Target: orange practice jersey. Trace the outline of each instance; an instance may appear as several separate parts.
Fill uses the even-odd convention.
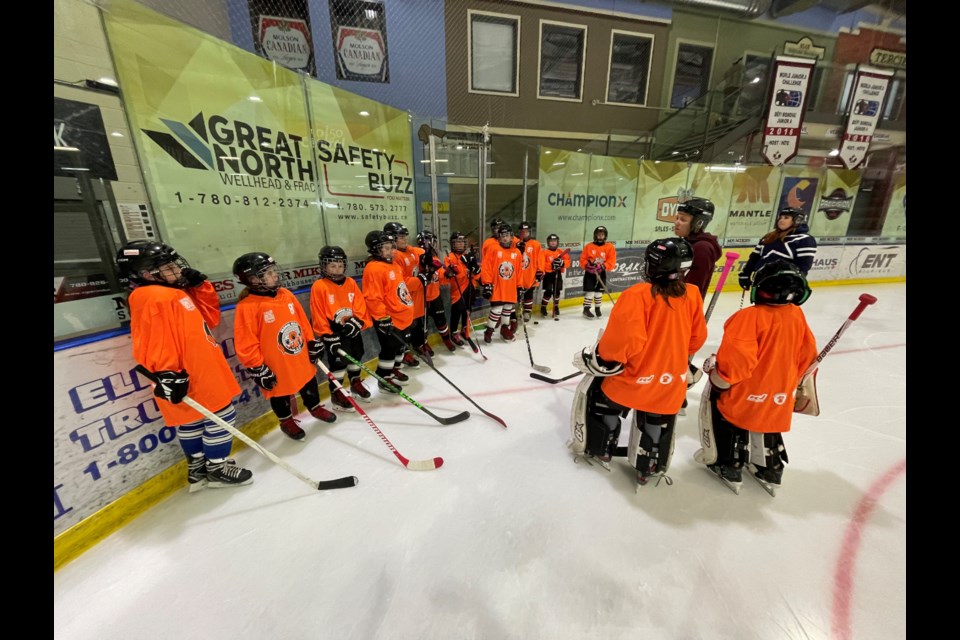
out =
[[[559,248],[555,250],[545,249],[542,250],[540,260],[540,270],[546,273],[553,272],[553,268],[552,263],[558,256],[562,256],[564,267],[559,271],[563,272],[570,267],[571,261],[569,252],[563,253],[565,250]]]
[[[610,272],[614,270],[616,262],[616,250],[614,246],[611,242],[606,242],[601,247],[592,242],[585,245],[580,257],[580,266],[583,267],[590,263],[595,264],[603,263],[605,271]]]
[[[219,300],[212,284],[208,281],[187,291],[159,285],[138,286],[130,293],[128,301],[131,315],[131,336],[134,360],[152,372],[168,370],[173,371],[186,370],[190,377],[187,395],[212,411],[217,411],[227,406],[241,390],[233,372],[211,330],[219,324],[220,317]],[[204,416],[184,403],[174,404],[157,397],[156,402],[167,426],[175,426],[202,420]]]
[[[539,269],[541,272],[540,263],[542,248],[540,244],[537,240],[531,238],[525,242],[525,249],[522,260],[522,273],[520,282],[520,286],[525,289],[529,289],[535,286],[536,279],[536,273]],[[519,239],[515,238],[514,246],[517,246]]]
[[[625,369],[620,375],[603,378],[602,389],[609,398],[622,405],[646,412],[668,415],[676,414],[681,407],[687,390],[688,360],[707,340],[707,328],[704,320],[703,301],[697,286],[686,284],[686,296],[669,299],[669,306],[662,296],[652,297],[650,282],[634,284],[624,291],[613,306],[607,326],[599,342],[598,351],[603,359],[625,363]]]
[[[514,248],[504,249],[498,245],[497,249],[492,248],[484,254],[481,266],[481,283],[493,285],[493,294],[491,300],[512,303],[517,301],[517,289],[520,283],[522,264],[522,258],[520,252]]]
[[[390,317],[395,327],[403,331],[410,326],[415,318],[413,293],[420,292],[422,301],[422,285],[417,277],[405,278],[399,265],[378,260],[369,260],[364,269],[362,280],[364,296],[370,316],[373,320]]]
[[[332,334],[331,323],[342,325],[349,317],[355,317],[363,323],[363,329],[369,329],[372,324],[365,299],[359,287],[353,278],[345,277],[341,283],[336,283],[327,278],[322,278],[315,281],[311,288],[310,303],[313,331],[317,337]]]
[[[790,431],[796,389],[801,375],[818,355],[815,340],[800,307],[792,304],[780,305],[756,305],[736,312],[724,323],[724,332],[716,358],[718,365],[716,373],[725,381],[731,384],[730,389],[722,393],[718,401],[718,409],[729,422],[748,431],[769,433]]]
[[[455,304],[467,291],[470,284],[470,278],[469,269],[460,255],[451,252],[447,254],[444,263],[447,265],[456,267],[457,271],[457,275],[452,278],[443,277],[442,283],[450,286],[451,304]]]
[[[483,243],[481,247],[481,260],[492,249],[500,249],[502,248],[497,237],[488,237]],[[511,244],[511,247],[515,247],[517,243],[517,238],[513,237]]]
[[[277,385],[271,390],[260,389],[265,398],[289,396],[297,393],[316,373],[316,367],[309,360],[307,342],[314,339],[314,334],[304,310],[292,292],[282,286],[274,297],[249,294],[237,303],[234,322],[234,344],[238,359],[245,368],[251,368],[266,364],[274,373],[277,379]]]
[[[412,246],[408,246],[406,250],[396,250],[393,260],[394,264],[398,264],[403,272],[405,278],[414,278],[420,273],[420,258],[425,252],[423,248]],[[420,317],[424,315],[425,311],[425,306],[423,288],[418,292],[413,292],[414,305],[414,312],[415,316]],[[426,295],[426,300],[432,300],[439,295],[439,282],[431,282],[427,284]]]

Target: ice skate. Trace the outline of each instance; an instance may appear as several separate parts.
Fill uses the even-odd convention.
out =
[[[509,326],[502,325],[500,328],[500,334],[504,341],[508,342],[512,342],[516,340],[515,334]]]
[[[457,346],[449,334],[445,335],[441,335],[441,339],[443,343],[447,348],[451,352],[455,352],[457,347]]]
[[[635,488],[635,493],[639,492],[640,487],[645,486],[652,483],[654,486],[658,486],[662,480],[668,486],[672,486],[673,482],[672,478],[666,475],[665,471],[656,472],[656,463],[652,461],[647,471],[637,471],[637,484]]]
[[[201,454],[199,457],[187,456],[187,466],[188,474],[189,492],[193,492],[201,490],[205,488],[207,483],[206,458]]]
[[[466,344],[461,337],[459,332],[452,332],[450,335],[450,339],[453,344],[460,348],[464,348]]]
[[[371,401],[371,394],[359,377],[355,377],[351,379],[350,385],[350,389],[355,399],[368,403]]]
[[[335,389],[331,395],[331,402],[333,405],[335,410],[345,412],[354,411],[354,408],[347,397],[341,389]]]
[[[601,318],[602,316],[601,310],[600,306],[595,306],[594,311],[595,315],[597,318]]]
[[[751,462],[748,466],[748,471],[751,475],[771,497],[776,497],[776,491],[780,486],[780,479],[782,475],[782,470],[773,470],[765,467],[759,468]]]
[[[547,307],[544,305],[542,305],[540,311],[541,317],[546,318],[548,317]]]
[[[494,328],[487,327],[484,332],[483,341],[488,344],[492,343],[492,337],[494,332]]]
[[[415,358],[409,351],[404,353],[402,364],[406,367],[412,368],[416,368],[420,366],[420,361]]]
[[[589,307],[584,307],[583,310],[583,316],[587,318],[593,319],[595,317],[593,313],[590,309]]]
[[[298,421],[291,417],[280,420],[280,428],[283,433],[292,439],[299,441],[305,439],[305,433],[299,425]]]
[[[736,494],[739,495],[742,486],[741,471],[732,467],[720,465],[716,464],[707,465],[705,469],[724,484],[728,488]]]
[[[247,485],[253,482],[252,472],[236,465],[234,459],[228,459],[220,463],[213,463],[208,461],[206,465],[207,477],[207,487],[212,488],[218,488]]]
[[[410,381],[410,377],[404,373],[398,368],[394,368],[391,375],[392,379],[391,382],[398,386],[402,386],[406,385]]]

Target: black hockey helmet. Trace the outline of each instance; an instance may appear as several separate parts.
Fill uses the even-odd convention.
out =
[[[384,245],[391,244],[396,245],[396,240],[395,236],[388,232],[375,230],[369,232],[365,238],[365,242],[369,254],[375,258],[384,260],[388,262],[392,262],[392,257],[388,259],[382,255],[382,249]]]
[[[790,303],[800,306],[809,298],[811,291],[804,275],[794,263],[783,260],[778,260],[762,265],[753,275],[753,283],[750,295],[750,301],[755,304],[780,305]]]
[[[601,225],[596,227],[593,232],[593,240],[595,244],[602,245],[605,243],[608,236],[608,231],[606,227]],[[602,233],[602,239],[597,237]]]
[[[121,275],[127,277],[131,283],[138,285],[157,284],[177,288],[186,288],[188,284],[186,278],[180,275],[175,282],[168,282],[161,274],[161,267],[172,264],[182,270],[189,267],[188,262],[183,258],[170,246],[160,242],[145,240],[134,240],[123,245],[118,251],[116,258],[116,264]],[[151,275],[157,280],[148,280],[143,277],[144,272]]]
[[[341,282],[345,279],[345,275],[347,266],[347,257],[344,249],[339,246],[327,245],[322,248],[318,254],[318,260],[320,268],[321,277],[325,277],[334,282]],[[333,263],[342,263],[344,268],[342,272],[338,274],[332,274],[327,272],[327,267]]]
[[[450,238],[450,243],[451,251],[457,254],[463,254],[466,249],[466,236],[458,231],[452,231]]]
[[[282,281],[282,273],[273,257],[263,252],[250,252],[238,257],[233,264],[233,273],[241,283],[248,287],[253,293],[271,293],[280,288]],[[270,269],[274,271],[277,277],[273,285],[267,285],[264,281],[264,277]]]
[[[653,241],[647,246],[644,258],[644,275],[648,281],[675,280],[681,272],[688,270],[693,265],[693,251],[691,245],[685,239],[678,237],[672,237]]]
[[[690,226],[690,234],[702,233],[713,218],[715,209],[714,204],[710,200],[703,198],[691,198],[677,205],[677,213],[683,213],[693,216]]]
[[[428,230],[424,230],[417,234],[417,244],[420,248],[427,249],[433,246],[436,240],[436,236],[432,232]]]
[[[490,224],[492,233],[495,235],[500,225],[505,223],[502,217],[496,216],[491,220]]]
[[[496,229],[496,237],[502,248],[510,248],[513,243],[513,231],[512,226],[507,223],[501,223]]]
[[[559,236],[556,234],[549,234],[546,239],[548,249],[553,250],[557,249],[559,246]]]
[[[792,218],[793,222],[793,226],[798,226],[806,222],[807,214],[802,210],[797,208],[785,207],[778,212],[777,217],[784,216],[788,216]]]
[[[522,240],[527,240],[532,238],[532,225],[526,221],[522,221],[518,227],[518,237]],[[525,237],[524,231],[528,232]]]
[[[392,235],[396,238],[402,236],[409,236],[409,229],[399,222],[387,222],[383,228],[383,232],[386,232]]]

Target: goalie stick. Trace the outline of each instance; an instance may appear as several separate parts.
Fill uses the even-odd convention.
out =
[[[433,470],[441,467],[444,462],[442,457],[436,457],[426,460],[412,461],[402,455],[391,443],[363,409],[359,405],[355,400],[351,392],[343,387],[340,383],[319,359],[315,364],[347,399],[397,458],[405,468],[412,470]]]
[[[368,374],[389,387],[390,389],[395,390],[398,395],[409,402],[441,424],[449,425],[461,422],[469,418],[470,414],[465,411],[450,417],[446,418],[438,416],[404,393],[400,387],[391,383],[367,367],[361,362],[353,358],[341,349],[338,349],[338,354],[350,362],[360,367]]]
[[[874,296],[864,293],[859,296],[859,303],[843,324],[802,375],[797,388],[794,407],[794,412],[814,416],[819,415],[819,406],[816,388],[816,372],[820,364],[850,325],[857,320],[867,306],[874,304],[878,299]]]
[[[187,395],[183,398],[183,402],[211,420],[256,451],[288,472],[301,480],[316,490],[327,490],[352,487],[358,483],[357,476],[347,476],[331,480],[317,481],[310,478],[262,446],[239,429],[227,422],[211,411]],[[149,380],[156,383],[156,376],[143,365],[138,364],[134,369]]]

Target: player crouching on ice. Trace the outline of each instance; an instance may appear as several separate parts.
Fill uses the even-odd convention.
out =
[[[612,455],[626,455],[637,472],[638,486],[646,484],[652,476],[662,477],[668,469],[673,449],[675,419],[685,397],[689,358],[705,343],[707,335],[702,298],[696,286],[684,283],[683,274],[692,265],[693,253],[690,244],[681,237],[653,241],[646,249],[643,275],[646,281],[634,285],[623,292],[612,309],[607,328],[595,344],[575,353],[573,365],[587,374],[576,390],[572,414],[573,437],[569,445],[577,458],[596,459],[607,469]],[[620,430],[620,418],[628,415],[630,408],[635,410],[627,451],[617,447]]]
[[[709,382],[704,389],[700,415],[701,442],[703,446],[693,458],[703,464],[733,491],[739,494],[742,468],[747,465],[750,472],[772,496],[780,484],[784,465],[788,460],[781,434],[790,430],[794,405],[794,395],[803,372],[817,356],[815,339],[799,306],[809,298],[810,290],[804,275],[796,265],[782,260],[763,265],[754,275],[750,296],[752,306],[734,313],[724,324],[724,332],[718,352],[705,360],[703,371],[709,374]]]

